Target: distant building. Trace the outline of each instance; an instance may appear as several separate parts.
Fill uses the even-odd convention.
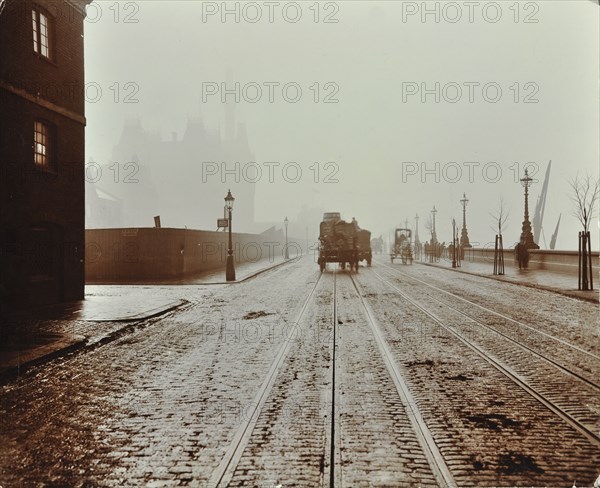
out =
[[[219,129],[207,129],[200,117],[189,118],[182,136],[175,134],[165,139],[157,132],[146,130],[139,119],[126,122],[119,140],[113,148],[110,162],[102,168],[103,177],[96,183],[96,188],[106,191],[123,201],[123,226],[128,227],[153,227],[153,215],[161,215],[163,227],[173,227],[216,230],[216,219],[223,216],[224,198],[230,188],[235,198],[233,218],[233,228],[235,232],[263,232],[266,226],[255,224],[255,183],[258,179],[253,171],[255,160],[247,139],[245,125],[235,124],[232,111],[227,111],[225,135],[221,135]],[[109,227],[117,227],[122,225],[114,221]],[[205,163],[211,164],[211,171],[202,172],[208,167]],[[115,177],[117,170],[121,171],[119,177]]]
[[[86,214],[85,219],[85,229],[92,229],[116,227],[123,227],[123,203],[121,199],[103,190],[93,183],[88,181],[85,185]]]
[[[84,153],[85,130],[84,103],[84,48],[83,35],[85,7],[92,0],[0,0],[0,180],[0,299],[3,306],[29,306],[83,298],[84,292]]]

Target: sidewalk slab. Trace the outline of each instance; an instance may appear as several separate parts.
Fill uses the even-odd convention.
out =
[[[151,301],[141,302],[139,299],[121,295],[117,296],[95,296],[87,296],[82,305],[77,318],[84,321],[101,322],[125,322],[141,320],[157,316],[174,309],[187,302],[184,300],[176,300],[153,297]]]
[[[104,296],[87,295],[85,300],[24,311],[5,318],[4,322],[11,326],[1,328],[0,369],[0,381],[18,376],[31,367],[84,347],[111,340],[115,337],[132,322],[139,321],[164,314],[186,303],[186,300],[180,299],[154,297],[143,300],[136,296],[115,294]],[[99,327],[98,322],[106,323]]]
[[[505,275],[493,275],[493,262],[487,263],[472,261],[462,261],[460,267],[452,268],[449,262],[441,261],[437,263],[432,263],[421,261],[415,261],[415,263],[483,277],[552,292],[594,303],[600,303],[600,297],[598,289],[599,283],[594,283],[595,290],[583,291],[577,289],[578,278],[576,274],[536,269],[520,269],[512,264],[512,260],[505,258]]]

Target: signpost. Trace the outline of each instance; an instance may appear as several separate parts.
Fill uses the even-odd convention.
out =
[[[226,218],[218,219],[217,220],[217,229],[219,229],[223,228],[224,230],[228,228],[229,226],[229,220]]]

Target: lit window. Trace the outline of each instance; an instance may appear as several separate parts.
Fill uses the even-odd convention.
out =
[[[47,15],[33,8],[32,12],[33,34],[33,39],[34,51],[49,59],[51,58],[50,31],[49,19]]]
[[[50,126],[42,122],[36,121],[34,124],[34,162],[36,166],[46,169],[53,169],[51,160],[52,156],[52,132]]]

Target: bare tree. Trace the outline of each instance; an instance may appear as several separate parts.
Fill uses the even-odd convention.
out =
[[[589,225],[593,217],[600,190],[600,179],[594,177],[587,172],[584,176],[576,175],[569,183],[571,190],[570,198],[573,203],[573,209],[572,213],[581,223],[585,232],[589,231]]]
[[[424,224],[425,230],[428,231],[431,236],[433,236],[433,222],[431,214],[425,219]]]
[[[493,275],[504,275],[505,270],[504,265],[504,254],[502,234],[506,224],[509,214],[505,207],[504,198],[500,195],[498,202],[498,206],[496,212],[490,214],[497,226],[489,226],[496,234],[495,238],[494,257],[494,268]]]
[[[581,177],[577,174],[569,183],[572,191],[570,197],[573,203],[573,215],[579,220],[583,227],[583,232],[579,232],[579,249],[578,254],[579,260],[578,271],[579,278],[578,290],[593,290],[593,277],[590,234],[589,229],[589,225],[592,220],[598,198],[600,187],[600,179],[595,178],[586,171],[586,175]]]
[[[498,207],[495,213],[490,213],[490,215],[494,220],[494,221],[497,226],[490,226],[494,232],[498,231],[498,234],[502,234],[505,229],[507,220],[509,216],[509,212],[505,208],[504,202],[504,198],[500,195],[498,203]]]
[[[425,229],[431,233],[433,227],[432,218],[430,214],[424,222],[424,225]]]

